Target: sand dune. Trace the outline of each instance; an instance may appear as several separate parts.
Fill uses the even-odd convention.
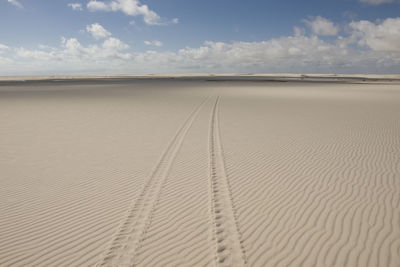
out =
[[[85,80],[0,83],[0,266],[400,266],[400,84],[386,80],[368,82],[352,78],[338,82],[327,82],[314,75],[310,80],[267,81],[235,80],[237,76],[218,78],[216,82],[208,77],[185,79],[133,79]]]

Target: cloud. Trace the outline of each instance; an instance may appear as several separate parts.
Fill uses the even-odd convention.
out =
[[[232,67],[255,67],[279,65],[295,65],[299,66],[308,62],[312,62],[317,65],[332,65],[339,57],[343,57],[347,52],[346,50],[341,50],[337,47],[322,40],[315,36],[310,37],[302,36],[291,36],[260,42],[234,42],[230,43],[218,42],[212,42],[208,41],[202,46],[198,48],[186,48],[178,51],[178,56],[193,64],[200,62],[206,63],[210,66],[217,66],[221,65]]]
[[[23,6],[19,1],[15,0],[8,0],[9,3],[19,8],[23,8]]]
[[[359,39],[358,44],[361,46],[368,47],[375,51],[400,51],[400,17],[396,18],[389,18],[379,23],[374,23],[369,21],[363,20],[355,22],[351,22],[349,25],[353,32],[353,37]]]
[[[110,37],[103,42],[101,46],[95,45],[84,46],[75,38],[65,39],[67,38],[62,38],[62,48],[57,50],[56,54],[64,60],[67,61],[75,60],[81,61],[88,62],[100,60],[105,59],[115,60],[116,59],[122,59],[126,60],[131,58],[131,54],[127,53],[122,53],[121,51],[128,49],[129,45],[114,37]]]
[[[150,51],[135,55],[135,63],[142,68],[138,70],[152,72],[165,70],[167,72],[172,70],[176,72],[225,72],[278,73],[282,72],[297,73],[330,73],[367,72],[371,73],[386,72],[400,72],[400,53],[387,53],[376,51],[358,51],[350,46],[343,39],[334,43],[329,43],[320,39],[316,36],[289,36],[260,42],[234,42],[230,43],[220,42],[205,42],[202,46],[195,48],[187,47],[174,52],[160,52]]]
[[[83,10],[82,5],[81,3],[68,3],[68,6],[72,8],[73,10],[77,11],[81,11]]]
[[[305,34],[305,30],[304,28],[300,28],[300,27],[295,26],[293,27],[294,35],[297,36],[301,36]]]
[[[9,49],[9,47],[5,45],[0,43],[0,52],[1,50],[5,50]]]
[[[164,44],[162,42],[157,40],[152,40],[154,41],[144,41],[145,46],[146,45],[150,45],[160,47]]]
[[[358,0],[362,3],[364,3],[372,5],[378,5],[387,3],[391,3],[395,1],[393,0]]]
[[[90,0],[87,5],[88,10],[93,12],[98,11],[109,11],[115,12],[120,11],[130,16],[142,16],[145,23],[149,25],[164,25],[169,23],[164,21],[157,13],[149,9],[148,5],[141,4],[139,0],[115,0],[107,2],[100,1],[94,0]],[[176,23],[178,22],[175,18],[171,23]]]
[[[33,59],[41,61],[45,61],[52,60],[60,59],[60,57],[56,52],[52,51],[51,52],[39,50],[28,50],[23,48],[19,48],[17,49],[16,50],[16,55],[21,58],[29,59]]]
[[[93,23],[95,24],[87,25],[86,27],[86,31],[90,33],[95,39],[99,39],[106,38],[112,35],[111,34],[109,31],[108,31],[102,26],[98,23]]]
[[[120,40],[116,38],[112,37],[103,42],[102,47],[106,50],[113,51],[117,51],[124,50],[129,48],[129,45],[128,45],[124,43]]]
[[[0,55],[4,53],[5,51],[11,49],[9,47],[5,45],[0,43]]]
[[[0,57],[0,71],[1,69],[1,65],[8,65],[14,62],[12,61],[14,60],[12,60],[8,58],[6,58]]]
[[[304,21],[311,29],[313,33],[317,35],[328,36],[332,36],[337,35],[339,31],[338,27],[334,25],[334,23],[327,19],[320,16],[316,16],[313,20],[304,20]]]
[[[25,74],[77,74],[90,73],[94,74],[111,73],[156,73],[191,72],[282,73],[400,73],[399,24],[400,18],[391,18],[380,22],[360,21],[355,21],[347,25],[348,31],[346,35],[326,40],[315,34],[308,34],[299,27],[293,35],[256,42],[223,42],[207,41],[196,47],[186,47],[173,51],[159,51],[149,50],[145,52],[136,52],[125,43],[117,38],[108,36],[100,43],[84,45],[76,38],[63,38],[60,47],[41,47],[44,49],[31,49],[7,47],[0,61],[0,70],[4,75]],[[148,41],[147,44],[154,45],[156,41]]]
[[[107,39],[100,45],[92,45],[84,46],[75,38],[70,38],[68,39],[63,37],[61,40],[61,47],[59,48],[44,47],[41,49],[35,50],[31,50],[23,48],[18,48],[14,49],[16,58],[32,60],[36,64],[48,64],[48,62],[62,62],[68,65],[74,62],[80,62],[84,64],[97,63],[95,62],[106,60],[111,62],[115,60],[128,60],[133,57],[130,53],[121,52],[129,48],[129,46],[117,38],[111,37]]]
[[[111,11],[111,10],[110,6],[105,4],[104,2],[93,0],[91,0],[87,5],[88,10],[93,12],[98,11]]]

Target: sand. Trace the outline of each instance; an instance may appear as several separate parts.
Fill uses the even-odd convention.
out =
[[[213,76],[102,78],[96,77],[65,80],[59,77],[22,82],[14,78],[0,83],[0,266],[362,266],[400,266],[400,84],[395,77],[324,77],[306,77],[246,76],[226,76],[220,77]]]

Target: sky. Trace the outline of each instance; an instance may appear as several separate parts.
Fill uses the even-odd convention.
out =
[[[400,74],[400,0],[200,0],[8,0],[0,0],[0,76],[11,75],[64,75],[121,74],[194,73],[353,73]]]

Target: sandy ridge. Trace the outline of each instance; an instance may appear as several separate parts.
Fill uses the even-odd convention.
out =
[[[173,162],[187,134],[198,114],[209,98],[206,98],[188,117],[171,141],[167,148],[163,153],[152,174],[144,186],[140,195],[137,200],[134,200],[128,211],[126,218],[122,221],[118,231],[106,255],[98,264],[98,266],[130,266],[135,265],[135,259],[137,250],[140,246],[143,237],[151,221],[152,213],[159,197],[160,192]]]

